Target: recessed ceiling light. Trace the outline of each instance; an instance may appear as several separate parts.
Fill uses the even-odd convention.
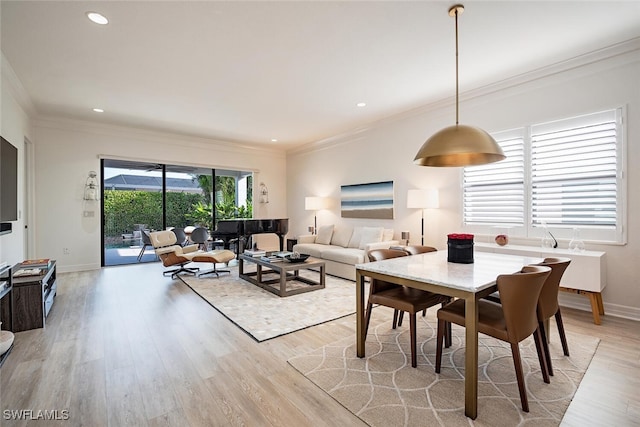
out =
[[[367,104],[363,102],[359,102],[361,103],[357,103],[356,106],[359,107],[365,107]]]
[[[103,113],[104,111],[103,109],[99,108],[93,108],[93,111],[99,113]]]
[[[87,12],[86,14],[89,19],[93,22],[100,25],[105,25],[109,22],[107,18],[103,15],[99,13],[95,12]]]
[[[274,138],[273,139],[272,137],[271,142],[278,142],[278,139]]]

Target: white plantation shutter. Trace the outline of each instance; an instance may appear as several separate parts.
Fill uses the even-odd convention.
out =
[[[491,227],[505,227],[515,236],[538,239],[541,235],[541,225],[545,224],[559,239],[570,239],[574,228],[580,229],[582,238],[593,241],[626,243],[625,222],[626,179],[623,173],[623,158],[624,149],[622,125],[623,108],[529,126],[516,130],[492,134],[507,156],[505,160],[490,164],[463,168],[463,223],[465,232],[491,233]]]
[[[573,226],[583,228],[595,227],[615,229],[618,221],[617,208],[618,203],[617,180],[617,119],[616,110],[603,112],[531,127],[531,212],[533,225],[545,222],[551,226]]]
[[[463,213],[464,225],[477,225],[498,224],[522,226],[525,220],[524,149],[523,129],[493,135],[505,154],[507,158],[499,162],[483,165],[467,167],[463,168]]]

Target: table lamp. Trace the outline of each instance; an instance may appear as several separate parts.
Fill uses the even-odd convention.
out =
[[[421,244],[424,245],[424,225],[425,209],[430,209],[439,208],[439,194],[437,189],[412,189],[408,190],[407,199],[407,208],[422,209],[421,236]]]
[[[311,196],[309,197],[305,197],[305,210],[310,210],[314,211],[314,229],[312,234],[317,234],[317,211],[328,208],[328,198]]]

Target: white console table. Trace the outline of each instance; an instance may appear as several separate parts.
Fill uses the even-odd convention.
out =
[[[487,243],[475,243],[474,248],[478,251],[529,256],[541,258],[550,257],[567,257],[571,259],[571,263],[563,275],[560,291],[589,296],[595,325],[601,323],[600,315],[604,315],[604,310],[601,293],[606,285],[606,267],[605,252],[593,251],[587,251],[577,252],[566,249],[555,249],[530,246],[508,245],[503,246]]]

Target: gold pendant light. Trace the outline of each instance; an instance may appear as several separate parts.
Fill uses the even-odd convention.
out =
[[[422,166],[453,167],[485,164],[499,161],[506,158],[501,148],[489,133],[479,128],[459,124],[459,99],[458,68],[458,15],[464,11],[464,5],[456,5],[449,9],[449,15],[455,18],[456,60],[456,122],[455,126],[446,127],[433,135],[425,142],[416,155],[414,163]]]

